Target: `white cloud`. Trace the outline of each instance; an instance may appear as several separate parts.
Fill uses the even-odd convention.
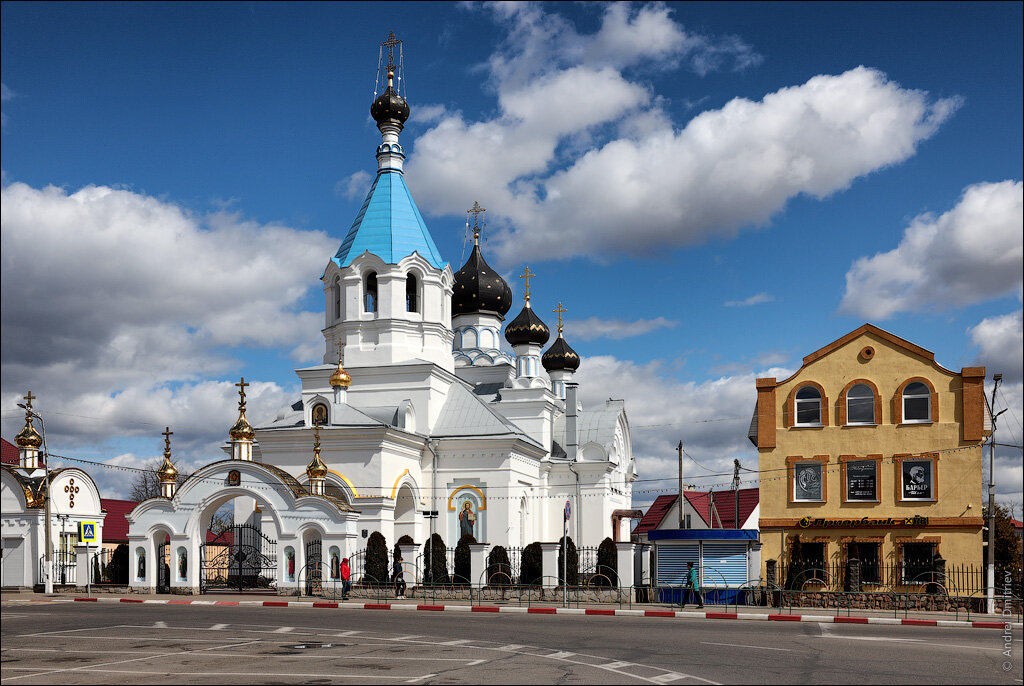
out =
[[[698,71],[749,66],[760,58],[739,39],[688,34],[663,5],[629,6],[614,3],[606,9],[599,30],[586,36],[546,6],[498,4],[491,11],[507,29],[507,39],[487,61],[498,104],[497,115],[477,121],[449,112],[417,138],[406,168],[421,208],[434,214],[460,214],[468,197],[486,199],[498,260],[507,264],[538,253],[556,259],[584,256],[603,258],[625,254],[644,255],[734,234],[743,227],[764,224],[798,194],[824,197],[847,187],[857,178],[908,158],[958,106],[957,99],[930,99],[926,93],[902,88],[875,70],[860,67],[839,75],[819,75],[802,84],[767,94],[759,103],[737,97],[719,110],[701,113],[680,130],[673,124],[660,97],[635,73],[686,65]]]
[[[353,173],[347,177],[338,181],[335,185],[334,190],[335,194],[350,199],[362,199],[368,191],[371,184],[372,178],[369,173],[364,170],[360,170]]]
[[[677,327],[681,322],[660,316],[652,319],[638,319],[630,321],[613,318],[605,319],[597,317],[591,317],[579,320],[567,320],[565,324],[566,336],[572,339],[578,339],[587,341],[602,338],[617,340],[646,334],[659,329]]]
[[[38,408],[46,417],[51,447],[99,444],[113,437],[154,436],[166,425],[177,426],[176,439],[183,450],[207,451],[221,441],[234,418],[234,388],[231,383],[208,380],[209,376],[235,373],[243,365],[231,356],[234,348],[268,348],[315,353],[323,315],[300,308],[309,290],[319,291],[317,278],[335,246],[325,234],[254,222],[221,212],[199,217],[175,205],[129,191],[90,186],[73,193],[54,187],[38,189],[16,182],[2,189],[2,354],[4,435],[11,435],[20,423],[13,406],[27,388],[39,397]],[[286,402],[289,389],[258,381],[249,389],[252,417],[267,418]]]
[[[724,305],[728,307],[746,307],[769,302],[774,302],[775,297],[767,293],[762,292],[742,300],[725,302]]]
[[[923,214],[915,217],[907,228],[899,245],[893,250],[856,260],[846,275],[846,290],[839,308],[842,312],[875,319],[884,319],[899,313],[967,305],[1012,293],[1021,294],[1024,247],[1021,237],[1021,228],[1024,222],[1024,187],[1020,181],[1007,180],[997,183],[980,183],[967,187],[956,206],[942,215]]]
[[[1010,314],[987,318],[968,330],[972,343],[979,347],[979,361],[986,366],[989,373],[1002,373],[1006,383],[1020,382],[1024,376],[1024,361],[1021,354],[1024,349],[1024,311],[1018,310]]]
[[[704,485],[729,483],[729,477],[708,477],[708,473],[732,473],[732,459],[738,458],[746,468],[757,469],[758,453],[747,438],[747,431],[756,401],[755,376],[773,376],[784,378],[791,374],[790,370],[773,368],[718,378],[700,383],[672,379],[670,366],[661,360],[640,364],[607,356],[584,357],[576,375],[584,407],[592,407],[610,398],[624,399],[631,424],[633,448],[642,481],[635,484],[635,503],[650,502],[656,494],[650,490],[665,486],[653,480],[674,479],[677,472],[676,445],[682,439],[687,452],[708,469],[703,469],[688,460],[685,465],[686,481]]]

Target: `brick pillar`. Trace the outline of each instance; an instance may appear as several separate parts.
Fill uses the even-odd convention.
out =
[[[859,559],[855,558],[848,558],[846,566],[846,577],[845,590],[849,592],[859,592],[861,589],[861,564]]]
[[[942,589],[946,586],[945,571],[946,573],[946,561],[940,556],[934,557],[933,568],[932,582],[927,586],[927,593],[940,593]]]
[[[777,560],[773,559],[768,559],[765,564],[766,574],[766,581],[772,585],[778,585],[777,576]]]

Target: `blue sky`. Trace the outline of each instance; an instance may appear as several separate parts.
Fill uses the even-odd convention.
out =
[[[232,419],[230,380],[253,379],[253,415],[271,416],[298,388],[291,370],[318,357],[323,302],[318,276],[352,221],[373,172],[378,133],[368,115],[380,43],[391,29],[404,41],[404,86],[413,114],[401,138],[409,155],[408,182],[442,255],[458,269],[466,252],[464,212],[477,199],[488,209],[487,258],[513,281],[527,263],[535,273],[534,302],[540,312],[566,303],[569,340],[585,359],[580,375],[585,399],[625,395],[643,479],[669,475],[677,439],[713,474],[737,457],[752,468],[757,458],[744,436],[753,402],[753,377],[795,371],[801,357],[869,320],[930,350],[949,369],[979,362],[1004,373],[1005,443],[1021,443],[1021,306],[1022,48],[1020,3],[527,5],[252,3],[6,3],[2,6],[3,168],[3,436],[18,431],[14,404],[28,386],[39,396],[55,451],[133,466],[160,454],[159,426],[175,425],[181,459],[198,465],[213,457]],[[1002,454],[998,489],[1008,499],[1021,500],[1020,451]]]

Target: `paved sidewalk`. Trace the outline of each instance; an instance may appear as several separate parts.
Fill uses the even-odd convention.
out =
[[[465,612],[654,617],[720,620],[779,621],[876,624],[1003,629],[1008,621],[1016,629],[1023,628],[1018,616],[1005,619],[1000,615],[930,612],[900,612],[872,610],[831,611],[820,608],[776,608],[741,606],[705,606],[704,610],[682,609],[666,604],[582,604],[563,607],[559,603],[537,602],[529,604],[490,602],[474,604],[468,601],[414,598],[404,600],[351,598],[345,602],[306,597],[240,594],[214,594],[194,596],[159,594],[96,593],[91,596],[64,593],[48,595],[29,592],[3,592],[0,596],[2,603],[77,602],[149,604],[155,608],[161,605],[244,606],[317,608],[332,609]]]

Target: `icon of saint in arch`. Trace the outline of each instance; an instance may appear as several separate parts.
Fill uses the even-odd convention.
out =
[[[468,534],[469,535],[475,536],[475,531],[476,515],[473,510],[471,501],[467,500],[462,502],[462,507],[459,513],[460,538]]]

